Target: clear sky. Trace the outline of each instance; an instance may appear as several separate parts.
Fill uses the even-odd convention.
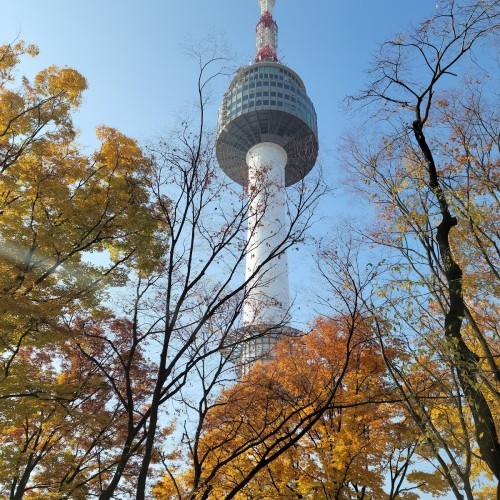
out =
[[[249,63],[255,55],[255,28],[260,12],[255,0],[0,0],[0,44],[11,42],[17,37],[39,46],[41,53],[37,60],[25,62],[21,72],[30,78],[40,69],[52,64],[71,67],[79,71],[87,78],[89,87],[76,122],[81,131],[81,143],[92,146],[94,126],[105,124],[144,141],[173,127],[196,92],[196,65],[184,53],[182,47],[190,40],[203,39],[211,33],[222,33],[236,56],[235,64],[242,65]],[[339,136],[350,128],[349,117],[342,113],[342,100],[348,93],[355,93],[365,83],[365,71],[378,44],[407,26],[431,15],[436,9],[436,0],[277,0],[274,15],[279,27],[279,54],[281,59],[301,76],[317,111],[322,161],[330,184],[337,182],[335,152]],[[333,196],[323,202],[321,212],[335,218],[356,204],[341,186]],[[208,120],[215,128],[217,109],[228,79],[220,82],[214,105],[209,108]],[[291,290],[304,289],[304,274],[291,273]],[[301,259],[308,260],[306,251],[302,255],[292,252],[291,267]]]
[[[0,23],[1,43],[11,42],[17,37],[38,45],[41,52],[37,60],[25,62],[22,73],[32,79],[36,71],[52,64],[71,67],[81,72],[88,80],[89,87],[76,122],[81,131],[81,143],[87,146],[94,146],[93,133],[95,126],[102,124],[115,127],[127,134],[145,141],[172,128],[195,95],[196,66],[181,48],[190,40],[202,39],[213,33],[222,33],[235,56],[236,65],[248,64],[255,55],[255,26],[261,14],[256,0],[43,0],[0,0]],[[342,113],[342,100],[347,94],[356,92],[365,80],[365,71],[378,43],[433,13],[436,8],[436,0],[277,0],[274,14],[279,26],[279,55],[283,62],[299,73],[317,110],[321,152],[328,183],[337,184],[335,156],[338,137],[350,128],[349,117]],[[321,212],[335,219],[356,204],[342,187],[322,203]],[[219,81],[213,105],[208,110],[208,122],[215,126],[217,108],[229,79]],[[301,259],[307,260],[307,251],[293,252],[291,267]],[[291,289],[297,288],[292,277]],[[329,221],[320,228],[329,227]]]
[[[17,36],[40,47],[41,53],[35,63],[27,65],[24,71],[28,77],[36,69],[52,64],[74,67],[88,79],[89,87],[78,121],[84,138],[91,135],[95,124],[112,125],[133,136],[144,139],[160,131],[168,130],[195,91],[195,66],[181,49],[187,40],[203,38],[212,32],[222,33],[236,56],[236,63],[247,64],[254,56],[255,28],[260,12],[256,0],[84,0],[0,0],[0,29],[2,43],[11,41]],[[347,127],[338,105],[345,95],[358,89],[364,81],[364,70],[378,43],[407,25],[431,14],[435,10],[436,0],[309,0],[277,0],[274,14],[279,26],[280,58],[300,74],[317,109],[322,145],[326,149],[335,148],[335,136]],[[215,124],[216,106],[211,110]]]

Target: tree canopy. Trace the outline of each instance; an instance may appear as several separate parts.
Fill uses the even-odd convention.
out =
[[[492,499],[497,494],[500,475],[500,390],[498,304],[500,252],[498,72],[495,49],[500,23],[500,0],[449,0],[439,3],[435,15],[380,45],[367,76],[367,86],[347,100],[361,116],[361,126],[340,145],[339,161],[356,196],[362,195],[375,215],[368,225],[356,220],[333,240],[319,236],[317,248],[318,315],[309,330],[281,339],[270,356],[242,371],[238,364],[244,344],[270,332],[254,329],[239,330],[242,305],[274,259],[304,241],[318,200],[326,190],[320,178],[310,177],[287,190],[287,230],[280,242],[263,250],[263,263],[243,278],[242,267],[248,253],[248,208],[263,185],[243,196],[219,171],[214,152],[214,134],[204,121],[211,81],[228,71],[217,48],[191,51],[199,67],[197,114],[168,136],[143,145],[110,127],[97,127],[98,149],[87,153],[79,143],[73,120],[88,82],[74,69],[49,66],[30,79],[18,76],[22,58],[37,56],[37,47],[20,42],[0,46],[0,498],[135,498],[180,499],[224,498],[415,499],[452,493],[457,499]]]

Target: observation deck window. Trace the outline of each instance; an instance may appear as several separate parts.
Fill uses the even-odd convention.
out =
[[[291,72],[277,65],[270,65],[262,64],[241,71],[226,94],[221,109],[219,121],[227,123],[235,119],[240,115],[257,110],[269,108],[290,112],[305,121],[314,131],[317,126],[316,114],[313,105],[304,90],[303,82]]]

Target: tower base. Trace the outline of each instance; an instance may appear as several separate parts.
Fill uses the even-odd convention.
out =
[[[295,328],[286,325],[280,326],[269,324],[258,324],[241,327],[234,332],[234,338],[240,342],[240,349],[233,354],[236,371],[237,376],[240,378],[249,373],[252,366],[256,361],[265,361],[274,358],[274,354],[273,349],[277,342],[287,336],[298,336],[303,335],[303,332]]]

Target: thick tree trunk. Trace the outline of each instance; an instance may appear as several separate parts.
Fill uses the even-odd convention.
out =
[[[153,398],[150,418],[147,433],[145,448],[143,454],[143,458],[137,481],[136,500],[145,500],[145,495],[149,469],[152,457],[155,437],[157,428],[158,418],[158,412],[161,389],[164,382],[158,382]],[[158,377],[163,381],[164,377]]]
[[[123,450],[118,464],[114,475],[112,480],[100,495],[98,500],[109,500],[113,498],[115,490],[117,488],[129,459],[130,459],[130,445],[127,441],[127,443]]]
[[[449,239],[451,229],[457,225],[457,219],[451,215],[446,196],[441,187],[434,159],[423,132],[423,127],[420,120],[414,120],[413,125],[413,130],[416,140],[425,160],[429,176],[429,185],[437,199],[441,215],[441,221],[437,228],[436,239],[439,247],[441,263],[443,267],[448,289],[449,307],[445,315],[444,332],[461,387],[471,411],[474,421],[476,437],[481,455],[496,478],[500,481],[500,445],[496,428],[492,413],[487,400],[480,388],[478,377],[478,356],[469,349],[462,336],[461,331],[465,310],[463,291],[462,270],[453,257]]]

